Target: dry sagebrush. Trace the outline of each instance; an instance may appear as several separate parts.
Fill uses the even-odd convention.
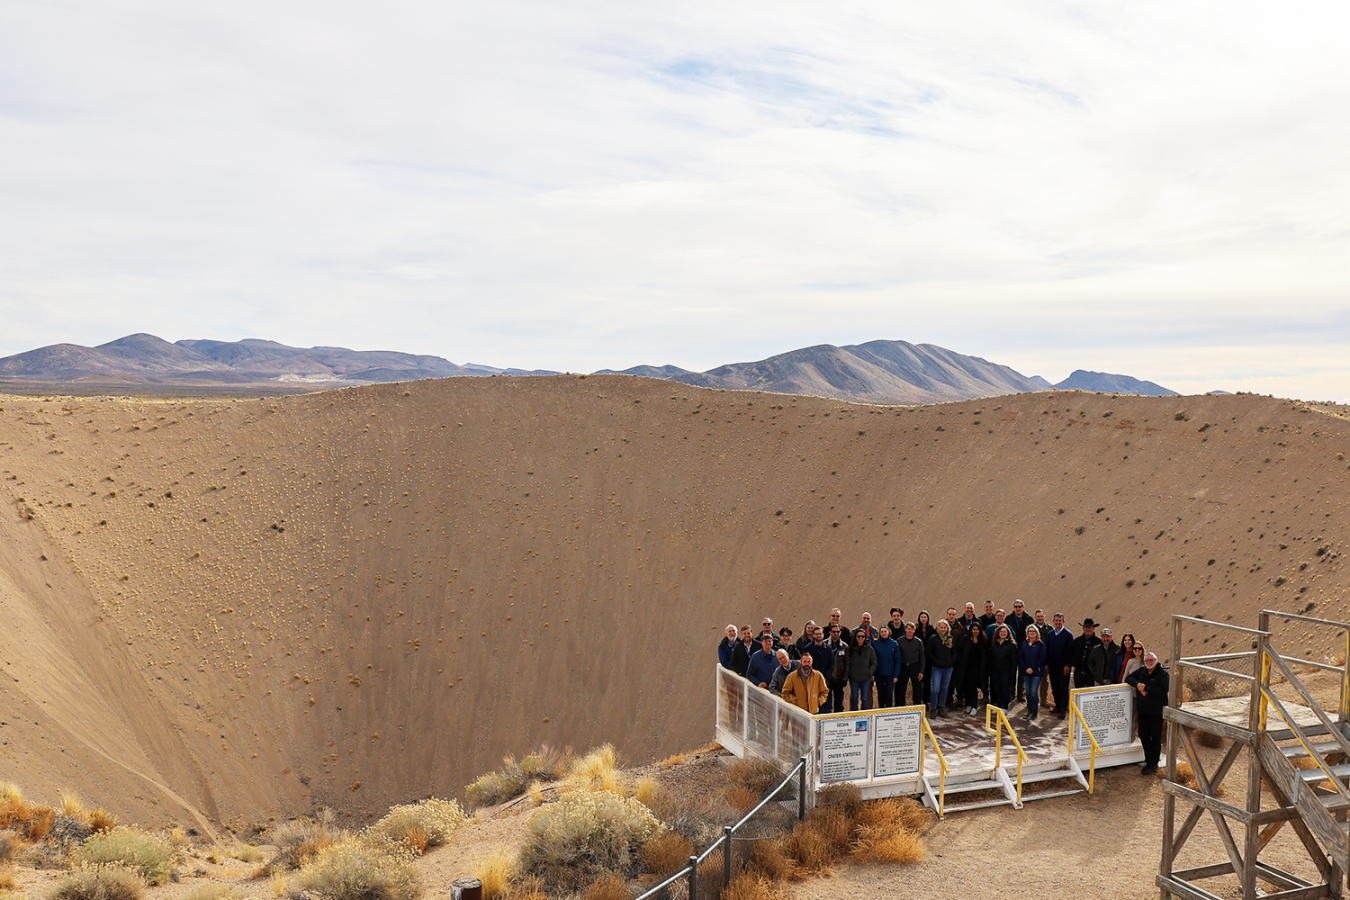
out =
[[[369,829],[370,834],[407,846],[419,856],[425,848],[444,845],[453,831],[463,825],[467,818],[464,812],[455,802],[431,798],[412,804],[392,807],[387,814]]]
[[[533,812],[527,824],[527,836],[521,852],[520,867],[524,873],[539,877],[549,889],[556,891],[581,889],[605,873],[617,872],[630,873],[636,869],[638,848],[658,833],[662,827],[650,810],[637,800],[604,791],[568,791],[558,802],[541,807]]]
[[[106,865],[101,867],[77,870],[59,881],[46,896],[46,900],[139,900],[146,884],[133,869],[117,865]]]
[[[325,900],[413,900],[421,893],[413,854],[409,850],[386,842],[376,843],[349,838],[320,851],[314,859],[300,869],[299,886]]]
[[[135,828],[123,826],[91,836],[77,852],[76,859],[81,866],[93,868],[120,865],[134,871],[149,885],[159,885],[168,880],[177,860],[177,853],[169,843],[160,838]]]
[[[331,810],[322,810],[315,819],[304,817],[281,824],[274,829],[270,840],[277,849],[276,855],[263,869],[263,874],[272,874],[300,868],[315,858],[321,851],[338,843],[347,837],[347,833],[333,825],[334,817]]]

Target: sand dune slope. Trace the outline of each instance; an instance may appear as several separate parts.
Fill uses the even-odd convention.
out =
[[[1252,396],[1150,398],[1049,392],[922,408],[867,407],[801,397],[714,391],[626,376],[424,381],[254,402],[0,399],[0,613],[7,625],[0,670],[0,775],[39,795],[69,786],[141,820],[218,821],[292,814],[324,802],[362,813],[427,794],[453,795],[507,752],[545,741],[582,747],[611,740],[635,761],[700,744],[711,734],[713,647],[724,624],[770,615],[795,627],[838,603],[850,618],[898,604],[911,611],[993,598],[1105,618],[1157,645],[1173,609],[1248,622],[1263,604],[1348,617],[1343,560],[1350,424],[1335,410]],[[1331,634],[1318,634],[1310,652],[1331,652]]]

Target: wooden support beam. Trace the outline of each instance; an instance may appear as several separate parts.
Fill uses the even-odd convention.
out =
[[[1252,743],[1255,736],[1251,731],[1220,721],[1172,707],[1167,707],[1164,711],[1165,720],[1191,728],[1219,735],[1220,737],[1246,744]]]
[[[1235,872],[1241,872],[1245,882],[1251,878],[1252,867],[1244,865],[1244,860],[1223,812],[1207,804],[1211,803],[1232,808],[1213,797],[1211,786],[1202,768],[1197,765],[1198,755],[1187,729],[1180,729],[1180,739],[1184,743],[1187,755],[1192,762],[1194,774],[1201,789],[1199,793],[1205,796],[1207,803],[1200,804],[1208,809],[1231,861]],[[1255,897],[1254,882],[1244,893],[1245,897]],[[1258,788],[1260,770],[1254,759],[1251,763],[1256,771]]]
[[[1192,808],[1172,844],[1172,853],[1174,860],[1202,815],[1202,807],[1196,806]],[[1242,744],[1233,742],[1215,770],[1212,785],[1216,787],[1221,783],[1239,754]],[[1170,728],[1181,728],[1174,724]],[[1166,781],[1163,788],[1166,792]]]

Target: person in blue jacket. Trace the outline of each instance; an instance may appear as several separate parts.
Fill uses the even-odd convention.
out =
[[[760,635],[761,649],[750,656],[745,677],[754,684],[767,689],[773,677],[774,671],[778,666],[774,645],[774,635],[770,632],[766,632]]]
[[[1027,707],[1026,714],[1028,721],[1036,721],[1039,709],[1039,685],[1045,671],[1046,647],[1044,642],[1039,639],[1039,630],[1033,627],[1025,630],[1025,640],[1020,646],[1018,658],[1018,670],[1023,682]]]
[[[882,625],[879,631],[880,636],[873,645],[877,655],[877,667],[875,676],[878,698],[878,708],[889,708],[894,706],[894,686],[899,673],[899,645],[891,636],[891,628],[887,625]]]
[[[737,627],[733,624],[726,625],[726,635],[718,645],[718,650],[719,662],[721,666],[728,669],[732,668],[731,662],[733,653],[737,642]]]
[[[1069,674],[1074,636],[1064,625],[1066,619],[1062,613],[1055,613],[1052,619],[1053,627],[1048,634],[1042,635],[1046,648],[1046,666],[1055,704],[1055,714],[1062,719],[1067,716],[1069,701]]]

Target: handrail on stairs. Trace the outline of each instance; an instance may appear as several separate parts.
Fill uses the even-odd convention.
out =
[[[1272,663],[1280,670],[1291,686],[1295,688],[1326,727],[1331,735],[1341,747],[1342,752],[1350,754],[1350,742],[1318,706],[1291,668],[1274,648],[1267,644],[1263,653],[1260,684],[1261,706],[1259,715],[1262,731],[1265,727],[1267,708],[1272,707],[1298,742],[1322,771],[1326,778],[1343,797],[1350,801],[1350,790],[1328,766],[1325,759],[1315,749],[1308,736],[1280,700],[1270,691],[1270,672]]]
[[[1022,799],[1022,769],[1027,757],[1008,719],[1004,710],[990,703],[986,707],[986,716],[985,729],[987,733],[994,734],[996,738],[996,756],[995,769],[1001,768],[1001,756],[1002,734],[1005,728],[1017,751],[1017,802],[1020,806]],[[996,717],[996,725],[991,721]]]
[[[1072,717],[1077,719],[1081,725],[1090,742],[1091,747],[1090,760],[1090,772],[1088,784],[1088,793],[1093,793],[1095,784],[1095,761],[1097,754],[1101,752],[1099,744],[1089,727],[1078,705],[1071,702],[1069,706]],[[1072,718],[1070,722],[1068,754],[1071,759],[1074,753],[1074,731]]]
[[[939,817],[943,816],[945,804],[945,777],[949,770],[947,762],[928,721],[926,713],[921,718],[923,733],[927,738],[936,754],[940,765],[938,801],[937,813]],[[925,754],[921,743],[920,751],[919,768],[920,779],[924,777],[924,764]]]

